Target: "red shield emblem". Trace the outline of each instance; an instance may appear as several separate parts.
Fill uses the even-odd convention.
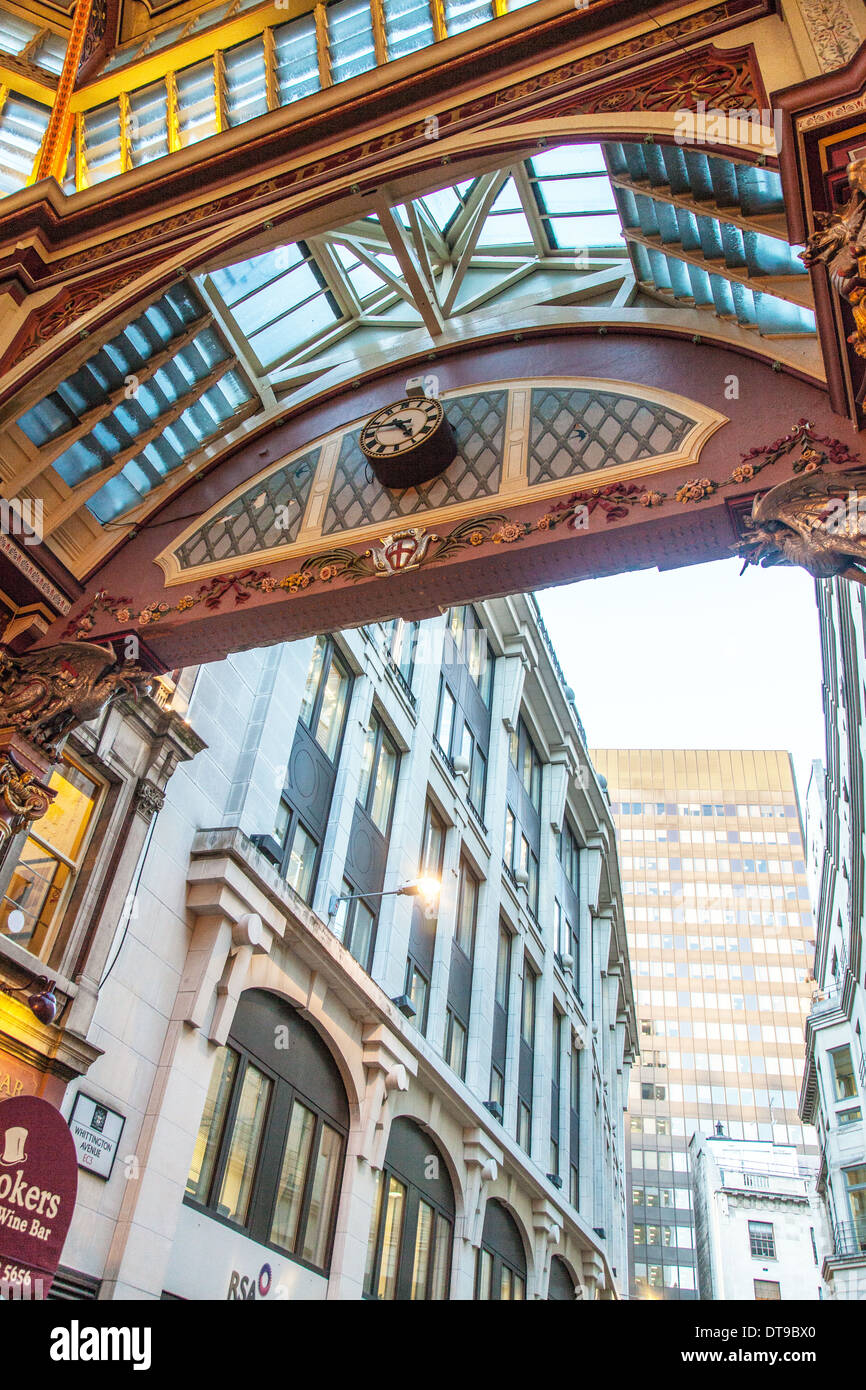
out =
[[[384,549],[383,554],[390,569],[395,572],[410,565],[415,558],[418,550],[418,541],[412,534],[393,539]]]

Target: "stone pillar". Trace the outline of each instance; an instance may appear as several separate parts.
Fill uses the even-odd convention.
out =
[[[216,1048],[225,1041],[253,951],[267,952],[272,933],[282,938],[287,919],[241,871],[223,860],[192,862],[186,900],[195,925],[135,1150],[136,1167],[124,1193],[106,1263],[100,1299],[158,1299],[162,1293]]]
[[[331,1300],[361,1299],[362,1295],[375,1190],[376,1171],[381,1169],[386,1152],[395,1096],[409,1089],[409,1078],[417,1072],[417,1060],[385,1024],[366,1024],[363,1033],[363,1063],[366,1086],[360,1114],[349,1135],[344,1177],[337,1216],[327,1298]]]
[[[528,1296],[537,1300],[547,1300],[550,1264],[555,1248],[560,1242],[562,1234],[562,1215],[547,1197],[534,1198],[532,1209],[535,1250],[534,1255],[533,1286],[528,1292]]]
[[[474,1287],[476,1256],[482,1238],[484,1214],[489,1186],[496,1182],[503,1160],[503,1152],[484,1131],[476,1127],[469,1127],[463,1131],[464,1142],[463,1157],[467,1174],[464,1212],[455,1229],[455,1253],[451,1297],[458,1300],[471,1300],[474,1295]]]

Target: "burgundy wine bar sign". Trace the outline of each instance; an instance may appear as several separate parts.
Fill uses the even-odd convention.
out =
[[[45,1298],[50,1290],[73,1214],[77,1190],[77,1158],[75,1145],[64,1117],[52,1104],[36,1096],[22,1096],[0,1103],[0,1292],[6,1298]]]

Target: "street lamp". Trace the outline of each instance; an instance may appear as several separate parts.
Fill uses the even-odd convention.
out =
[[[54,992],[55,985],[45,976],[32,977],[25,986],[14,986],[4,981],[0,981],[0,992],[6,995],[22,994],[27,996],[26,1004],[41,1023],[50,1024],[56,1015],[58,1004]],[[33,986],[33,992],[29,992]]]
[[[379,898],[392,895],[404,895],[421,897],[427,907],[433,906],[438,901],[441,885],[438,879],[427,876],[422,876],[398,888],[374,893],[332,894],[329,900],[328,909],[328,919],[335,917],[341,902],[348,902],[362,899]]]

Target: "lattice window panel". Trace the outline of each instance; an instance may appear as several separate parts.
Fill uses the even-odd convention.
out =
[[[181,568],[186,569],[214,561],[219,561],[294,542],[299,531],[319,455],[318,448],[292,461],[250,488],[221,510],[218,517],[201,527],[176,549],[176,555]],[[277,512],[280,507],[287,507],[287,513]]]
[[[449,399],[443,404],[458,445],[458,455],[443,475],[417,489],[390,491],[378,483],[358,445],[359,431],[352,431],[343,441],[323,527],[324,534],[402,518],[417,512],[493,495],[498,492],[508,394],[504,391],[492,391]]]
[[[571,474],[592,471],[668,453],[677,449],[695,422],[659,403],[600,390],[544,387],[532,391],[528,472],[529,484],[563,479]]]

